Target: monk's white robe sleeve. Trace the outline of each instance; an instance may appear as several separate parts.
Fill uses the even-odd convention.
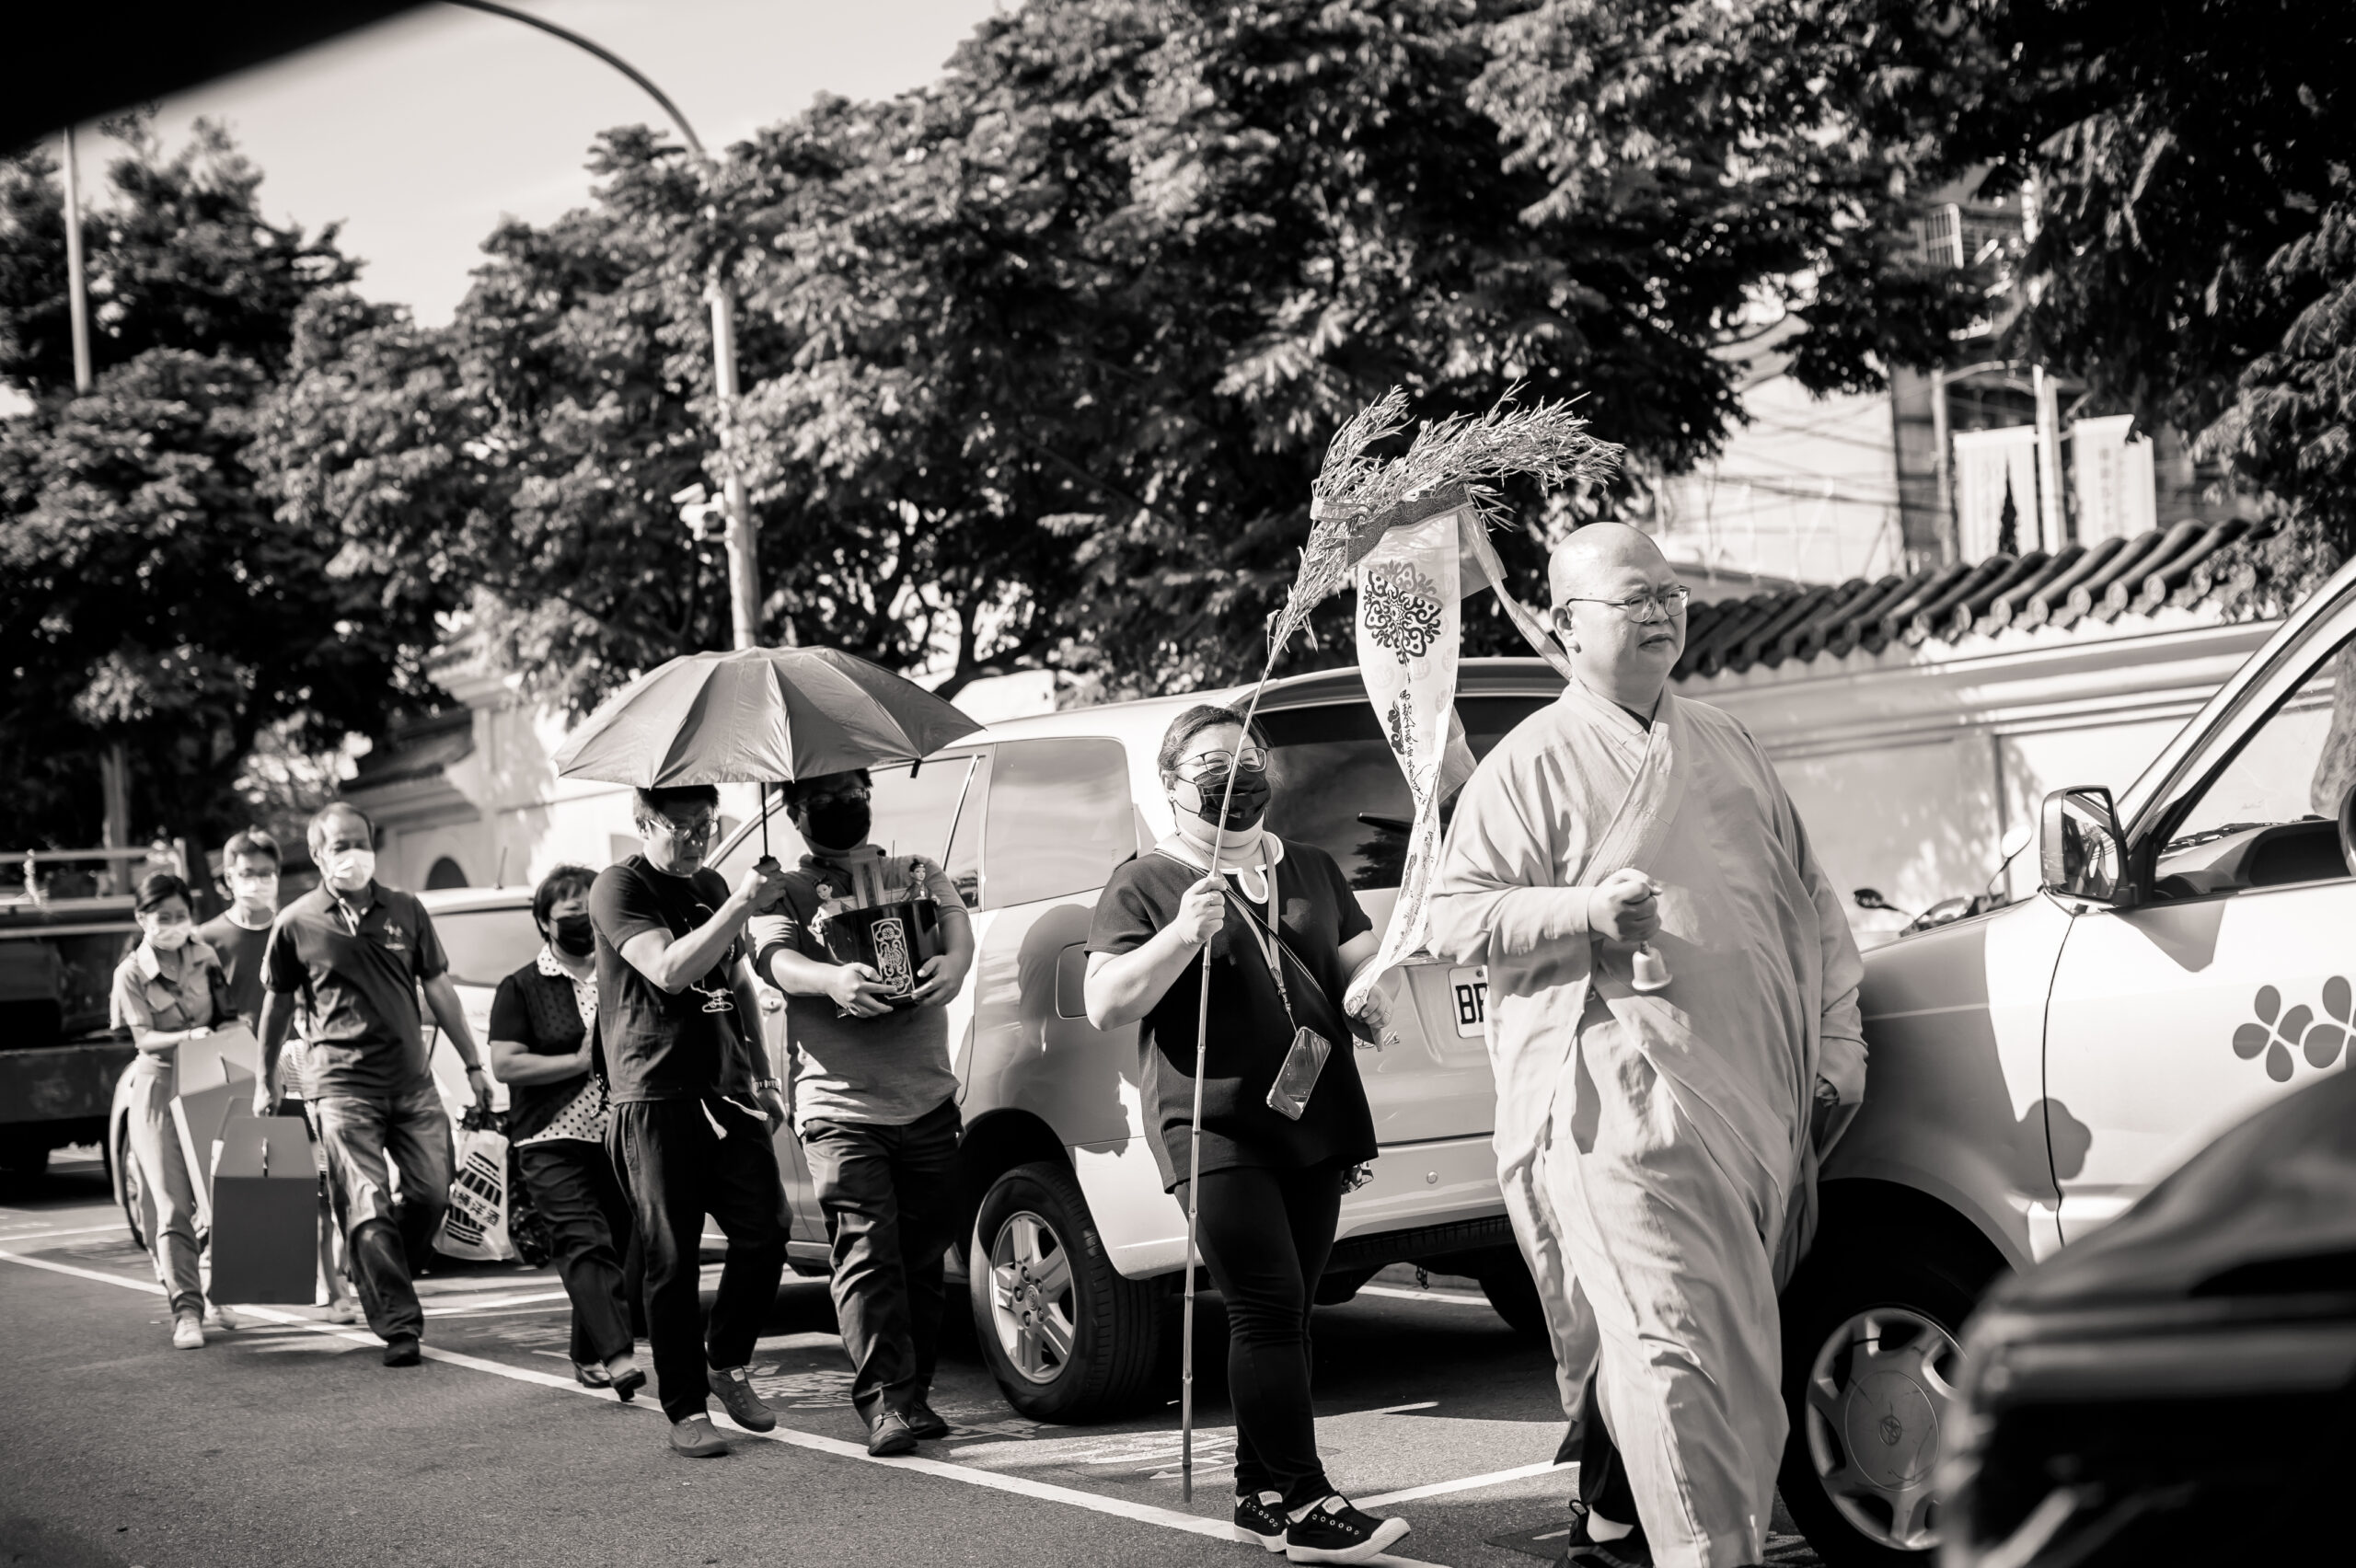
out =
[[[1554,824],[1531,818],[1521,781],[1504,767],[1478,771],[1460,797],[1431,905],[1429,941],[1435,952],[1461,964],[1524,959],[1588,937],[1589,889],[1557,886],[1565,856]]]

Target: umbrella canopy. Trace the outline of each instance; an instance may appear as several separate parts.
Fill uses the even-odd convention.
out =
[[[953,705],[872,663],[834,650],[788,648],[696,653],[675,659],[644,674],[605,702],[567,741],[555,756],[559,775],[647,788],[742,782],[775,782],[857,768],[911,762],[983,728]]]

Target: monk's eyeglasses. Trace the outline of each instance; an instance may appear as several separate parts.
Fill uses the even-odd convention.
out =
[[[1588,602],[1610,605],[1617,609],[1628,619],[1641,622],[1656,618],[1669,618],[1683,612],[1691,599],[1691,590],[1684,586],[1679,585],[1656,592],[1642,594],[1623,599],[1608,599],[1576,596],[1566,597],[1562,603]]]

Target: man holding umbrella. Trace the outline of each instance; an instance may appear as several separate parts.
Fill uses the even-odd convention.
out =
[[[644,1297],[653,1358],[674,1453],[699,1458],[727,1452],[708,1417],[708,1394],[717,1393],[735,1424],[758,1433],[777,1424],[748,1381],[745,1366],[782,1277],[790,1221],[770,1131],[786,1114],[758,1029],[759,1008],[740,936],[749,917],[778,898],[783,880],[773,859],[749,867],[733,889],[702,863],[716,832],[717,789],[700,785],[636,790],[632,806],[643,849],[598,874],[590,896],[601,1019],[612,1094],[608,1142],[644,1242]],[[727,1236],[727,1254],[706,1337],[700,1319],[698,1250],[707,1213]]]
[[[609,1143],[645,1240],[645,1297],[655,1369],[676,1452],[700,1458],[725,1451],[705,1415],[707,1389],[719,1393],[738,1424],[767,1432],[776,1422],[751,1388],[744,1369],[782,1274],[788,1221],[781,1181],[763,1114],[781,1124],[787,1113],[760,1035],[758,1002],[742,934],[751,915],[775,905],[786,889],[784,874],[766,853],[733,889],[702,864],[716,829],[717,783],[774,783],[917,759],[980,728],[964,713],[902,677],[837,650],[747,648],[681,656],[639,677],[606,702],[556,754],[559,775],[629,784],[644,850],[600,874],[592,891],[602,1034],[608,1058],[612,1107]],[[697,1244],[706,1212],[720,1222],[730,1249],[709,1332],[709,1366],[698,1340]]]

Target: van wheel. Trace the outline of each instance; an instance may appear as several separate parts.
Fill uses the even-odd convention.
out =
[[[1150,1285],[1126,1279],[1112,1266],[1074,1177],[1057,1162],[1034,1162],[1008,1170],[990,1186],[980,1205],[970,1246],[968,1289],[974,1326],[985,1358],[1010,1404],[1028,1418],[1062,1423],[1088,1422],[1125,1412],[1143,1396],[1157,1361],[1162,1327],[1161,1294]]]
[[[150,1250],[144,1217],[147,1206],[142,1172],[132,1152],[127,1122],[117,1123],[112,1157],[118,1172],[121,1211],[134,1244],[144,1251]]]
[[[1497,1249],[1485,1256],[1475,1277],[1493,1309],[1519,1337],[1531,1343],[1546,1343],[1549,1338],[1542,1300],[1527,1264],[1518,1247]]]
[[[1953,1416],[1961,1328],[1978,1297],[1983,1269],[1901,1249],[1872,1250],[1852,1246],[1813,1255],[1786,1291],[1783,1301],[1784,1394],[1790,1428],[1779,1475],[1780,1493],[1796,1525],[1830,1568],[1929,1568],[1941,1539],[1940,1503],[1932,1486],[1944,1427]]]

